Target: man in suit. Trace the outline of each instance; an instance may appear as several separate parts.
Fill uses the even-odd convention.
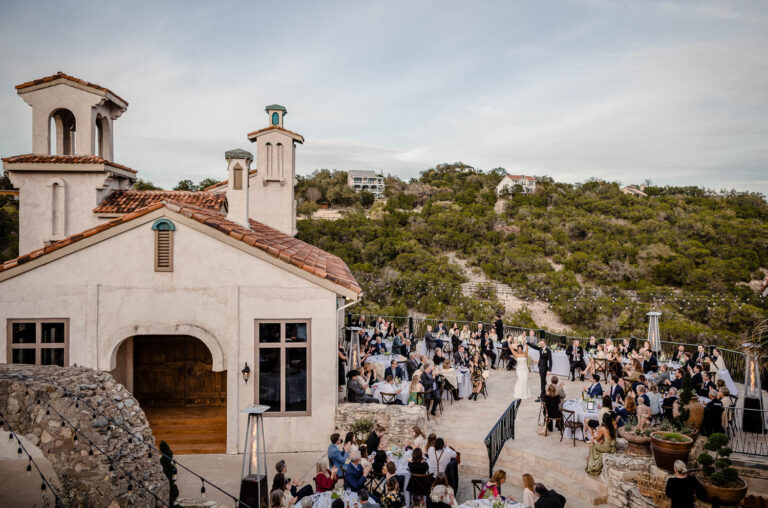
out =
[[[701,364],[709,357],[706,353],[705,347],[702,345],[698,345],[696,354],[694,356],[694,360],[697,364]]]
[[[645,352],[645,358],[643,362],[643,372],[647,374],[647,373],[651,372],[655,372],[659,369],[658,361],[656,357],[655,352],[651,351]]]
[[[433,367],[434,366],[430,363],[425,364],[420,380],[421,384],[425,392],[425,398],[427,402],[427,408],[432,416],[436,416],[436,410],[438,403],[435,378],[432,373]],[[429,407],[429,401],[433,403],[430,411]]]
[[[413,378],[413,374],[420,368],[422,364],[421,364],[416,357],[416,352],[411,352],[408,359],[406,363],[406,370],[408,373],[409,380]]]
[[[377,336],[376,341],[374,346],[376,351],[376,354],[386,353],[387,349],[386,344],[383,343],[382,338],[381,336]]]
[[[336,467],[337,469],[337,476],[342,479],[344,475],[344,470],[352,443],[352,441],[342,444],[342,438],[339,433],[335,433],[330,436],[331,443],[328,448],[327,454],[331,468]]]
[[[563,508],[566,503],[566,498],[555,491],[547,489],[543,484],[537,483],[534,488],[535,493],[539,496],[534,505],[534,508]]]
[[[353,370],[347,373],[348,380],[347,387],[348,393],[347,398],[350,403],[378,403],[379,401],[371,395],[366,394],[365,389],[358,380],[359,373],[357,370]]]
[[[454,366],[463,367],[468,367],[469,363],[469,358],[467,354],[463,345],[459,345],[457,353],[454,353],[454,358],[453,362]]]
[[[366,489],[361,489],[358,493],[358,498],[361,504],[361,508],[378,508],[381,506],[369,497],[370,496]]]
[[[347,466],[344,484],[346,489],[356,492],[364,487],[367,475],[370,471],[370,466],[363,468],[361,464],[361,453],[357,450],[352,450],[350,453],[350,462]]]
[[[627,357],[628,357],[633,350],[633,348],[628,338],[624,338],[621,345],[620,346],[620,352],[622,356]]]
[[[593,382],[589,387],[585,387],[584,390],[588,397],[601,398],[603,393],[603,389],[599,381],[601,377],[597,374],[593,374],[592,379],[593,377]]]
[[[618,399],[623,400],[625,394],[623,388],[619,384],[619,377],[614,374],[611,378],[611,400],[615,403]]]
[[[375,428],[371,431],[366,441],[367,451],[369,453],[372,455],[377,451],[381,440],[381,436],[385,433],[385,428],[381,424],[377,424]]]
[[[542,338],[537,345],[532,342],[527,343],[529,346],[539,351],[540,355],[538,363],[538,367],[541,385],[541,390],[540,395],[536,402],[540,402],[544,398],[547,381],[547,377],[551,371],[552,367],[552,356],[551,352],[547,346],[545,341]],[[532,334],[529,339],[533,338]]]
[[[678,389],[673,387],[669,389],[667,397],[663,399],[662,404],[662,410],[665,417],[672,420],[673,413],[672,409],[674,404],[678,399],[677,394]]]
[[[694,373],[691,377],[691,383],[695,390],[699,390],[703,384],[703,380],[702,371],[701,365],[696,364],[693,368]]]
[[[481,336],[481,354],[488,356],[490,360],[489,364],[491,368],[496,369],[495,363],[497,356],[494,350],[494,342],[497,338],[495,332],[496,331],[492,329],[489,335],[485,336]]]
[[[672,359],[673,362],[682,363],[684,362],[683,357],[685,353],[685,349],[683,345],[679,345],[677,351],[673,354]]]
[[[683,369],[677,369],[675,372],[675,379],[674,379],[670,382],[670,386],[675,388],[678,390],[682,388]]]
[[[703,382],[701,388],[699,391],[699,396],[703,396],[707,397],[712,389],[713,390],[717,391],[716,385],[712,382],[710,373],[702,370],[702,374]]]
[[[398,378],[402,380],[405,378],[402,368],[398,364],[396,360],[392,360],[390,367],[385,368],[385,379],[387,376],[391,376],[394,378]]]
[[[434,351],[436,347],[436,337],[434,336],[432,327],[428,325],[427,327],[427,331],[425,335],[426,356],[431,359],[434,355]]]
[[[567,347],[566,354],[568,356],[570,365],[571,381],[575,381],[575,372],[577,368],[580,369],[580,380],[584,382],[584,376],[583,372],[586,367],[584,359],[584,353],[583,349],[580,345],[578,340],[573,340],[573,344]]]

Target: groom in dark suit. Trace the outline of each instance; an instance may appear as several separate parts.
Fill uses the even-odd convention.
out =
[[[547,378],[552,368],[552,355],[544,340],[540,338],[538,346],[532,342],[529,343],[529,346],[539,351],[540,355],[538,363],[538,367],[541,384],[541,392],[539,398],[535,401],[539,402],[544,398],[545,393]]]

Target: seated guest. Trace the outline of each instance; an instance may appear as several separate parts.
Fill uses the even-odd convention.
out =
[[[408,376],[411,380],[414,376],[414,373],[421,368],[421,362],[418,361],[416,352],[409,353],[409,357],[406,363],[406,371],[408,372]]]
[[[703,382],[699,391],[698,392],[699,396],[707,396],[711,390],[717,390],[716,384],[712,382],[710,373],[706,371],[701,372]]]
[[[704,346],[700,344],[700,345],[697,346],[697,352],[694,354],[693,359],[697,364],[703,364],[706,359],[708,359],[708,355],[707,354]]]
[[[590,337],[587,344],[585,348],[588,351],[596,351],[598,350],[600,345],[597,340],[595,336],[590,336]]]
[[[619,348],[620,354],[625,357],[630,357],[633,350],[634,349],[631,344],[629,339],[628,338],[624,338]]]
[[[416,393],[423,392],[423,388],[420,382],[420,376],[413,376],[411,380],[409,389],[410,393],[408,400],[408,405],[412,405],[414,404],[421,403],[421,401],[417,400],[418,396]]]
[[[570,366],[571,381],[575,381],[576,371],[578,368],[580,372],[580,380],[584,382],[584,370],[587,368],[584,360],[584,350],[579,344],[579,340],[573,340],[573,343],[566,350],[566,356],[568,357]]]
[[[445,361],[446,360],[445,355],[442,349],[438,347],[438,348],[435,349],[435,354],[433,358],[433,362],[436,367],[441,367]]]
[[[495,472],[490,480],[485,483],[478,496],[479,500],[486,498],[486,493],[490,492],[490,497],[494,499],[501,496],[501,487],[506,480],[506,475],[505,471],[500,469]]]
[[[431,508],[457,508],[458,504],[456,500],[453,488],[449,485],[447,477],[445,473],[440,473],[436,475],[431,487],[430,496],[427,500],[427,505]]]
[[[393,337],[392,351],[390,351],[394,354],[403,354],[402,349],[404,340],[404,336],[403,332],[399,332]]]
[[[381,504],[383,508],[401,508],[405,505],[404,497],[400,489],[400,485],[396,478],[393,477],[386,481],[385,493],[381,500]]]
[[[695,390],[700,389],[703,384],[702,368],[700,364],[693,365],[693,373],[691,377],[691,383]]]
[[[454,358],[453,363],[455,367],[468,367],[469,363],[469,355],[467,354],[463,345],[459,345],[455,354],[454,352]]]
[[[702,424],[701,433],[704,436],[708,436],[714,433],[725,433],[722,423],[722,417],[724,410],[724,406],[722,401],[723,393],[713,390],[709,394],[710,401],[705,407]]]
[[[660,387],[669,385],[671,381],[670,376],[671,374],[666,364],[660,364],[659,371],[656,375],[655,379],[655,383]]]
[[[683,366],[683,368],[687,368],[692,375],[693,372],[693,368],[696,364],[696,362],[693,358],[691,354],[686,352],[684,355],[685,362]]]
[[[275,466],[277,473],[273,482],[273,491],[278,481],[278,476],[281,474],[286,485],[290,485],[290,495],[296,497],[298,502],[305,497],[312,495],[314,493],[312,487],[308,485],[302,486],[304,480],[292,480],[287,477],[287,465],[285,461],[282,460],[277,462]]]
[[[561,400],[562,400],[558,394],[557,389],[554,384],[551,384],[546,387],[545,395],[542,400],[545,407],[547,418],[560,418],[557,422],[558,431],[562,428],[562,413],[560,408]],[[552,431],[552,421],[548,422],[549,431]]]
[[[361,508],[378,508],[381,506],[372,499],[366,489],[361,489],[358,493],[358,498],[361,504]]]
[[[351,448],[353,443],[349,442],[342,443],[341,437],[339,433],[335,433],[330,436],[331,443],[328,448],[327,453],[327,458],[332,469],[336,471],[337,477],[342,478],[344,475],[344,468]]]
[[[566,393],[564,387],[564,383],[559,380],[558,376],[554,375],[551,378],[551,382],[555,387],[557,391],[558,396],[560,397],[561,401],[566,399]]]
[[[374,364],[370,363],[363,364],[363,373],[362,375],[363,379],[363,383],[369,387],[376,383],[377,379]]]
[[[684,357],[685,353],[685,349],[683,345],[679,345],[678,350],[674,353],[672,357],[672,361],[676,363],[684,363],[685,361]]]
[[[437,438],[433,447],[427,450],[427,462],[429,469],[429,473],[434,475],[441,472],[445,472],[447,467],[451,460],[457,456],[456,452],[451,448],[446,446],[443,438]]]
[[[678,390],[682,388],[683,369],[677,369],[675,372],[675,378],[670,382],[670,386],[675,388]]]
[[[292,508],[296,502],[300,501],[304,497],[312,495],[312,490],[311,486],[305,486],[299,491],[297,491],[298,481],[288,479],[281,473],[277,473],[274,478],[271,491],[281,491],[283,498],[283,508]]]
[[[644,374],[640,374],[635,382],[632,383],[632,391],[636,394],[637,394],[637,390],[640,385],[645,385],[646,382],[646,378]]]
[[[645,353],[645,359],[643,362],[643,373],[656,372],[659,367],[657,358],[656,357],[655,352],[649,350],[649,351]]]
[[[613,375],[611,378],[612,385],[610,395],[613,402],[623,399],[625,394],[623,389],[620,384],[620,379],[617,375]]]
[[[364,468],[360,463],[362,458],[360,452],[353,452],[350,453],[350,462],[347,466],[345,473],[345,488],[357,492],[364,487],[366,479],[370,471],[370,467]]]
[[[673,415],[672,409],[675,403],[678,399],[677,395],[678,389],[672,386],[669,390],[666,398],[663,399],[662,406],[662,410],[666,418],[671,419]]]
[[[377,424],[374,429],[369,435],[366,442],[368,455],[370,456],[379,450],[379,446],[381,441],[381,438],[385,431],[385,428],[381,424]]]
[[[425,393],[424,396],[426,400],[425,404],[428,410],[430,401],[431,401],[431,409],[430,413],[432,416],[436,416],[436,411],[439,401],[437,387],[435,377],[433,373],[434,367],[432,363],[425,363],[420,379],[421,384]]]
[[[638,402],[641,398],[642,399],[644,404],[649,407],[649,410],[651,408],[650,399],[648,395],[647,394],[647,389],[645,385],[642,384],[637,386],[637,398]]]
[[[611,416],[610,414],[604,414],[601,425],[592,440],[590,447],[586,470],[590,474],[597,477],[602,472],[603,464],[602,455],[606,453],[614,453],[616,442],[616,433]]]
[[[563,508],[566,503],[566,498],[558,493],[554,490],[549,490],[541,483],[537,483],[534,488],[535,494],[539,496],[533,508]]]
[[[315,483],[317,492],[319,493],[333,490],[338,479],[337,473],[338,469],[335,465],[330,469],[328,458],[325,457],[319,461],[316,466],[316,470]]]
[[[662,404],[662,397],[658,390],[658,386],[654,383],[652,381],[649,385],[647,396],[650,402],[650,406],[652,411],[652,415],[656,416],[661,414],[662,410],[661,408]]]
[[[361,384],[358,379],[359,373],[357,370],[352,370],[346,374],[349,380],[347,384],[347,398],[350,403],[379,403],[379,401],[373,396],[366,394],[367,385]]]
[[[400,486],[400,490],[403,492],[405,476],[397,474],[397,468],[394,462],[388,461],[384,469],[385,473],[385,477],[387,481],[391,478],[395,478],[398,482]]]
[[[286,500],[286,491],[288,496],[290,496],[290,493],[284,489],[273,489],[270,493],[270,508],[293,508],[296,502],[296,497],[288,497]],[[343,501],[342,503],[342,508],[343,508]]]
[[[384,384],[379,385],[379,389],[380,393],[385,394],[383,393],[399,395],[403,391],[394,385],[394,379],[392,375],[387,375],[386,379]],[[403,405],[402,401],[399,397],[395,397],[392,404],[399,405]]]
[[[414,433],[414,437],[409,444],[412,449],[420,448],[424,452],[427,441],[426,436],[418,425],[413,425],[412,429]]]
[[[405,379],[404,373],[402,369],[398,364],[396,360],[392,360],[390,366],[385,369],[385,379],[387,376],[391,376],[394,378]]]
[[[588,397],[602,397],[603,389],[600,383],[600,376],[596,374],[592,374],[592,384],[588,387],[584,387],[583,391],[585,392]]]
[[[596,373],[594,369],[598,366],[595,360],[603,359],[607,359],[607,356],[604,350],[604,345],[598,343],[596,353],[589,360],[587,367],[584,372],[587,375],[591,375]],[[601,370],[603,370],[601,365]]]

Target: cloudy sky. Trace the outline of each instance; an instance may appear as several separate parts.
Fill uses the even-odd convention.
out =
[[[116,122],[115,160],[140,171],[140,176],[168,188],[180,179],[225,178],[224,150],[250,146],[244,134],[267,125],[264,105],[277,102],[288,108],[285,126],[306,136],[296,156],[299,174],[320,168],[373,169],[408,178],[437,163],[461,161],[486,170],[495,167],[574,182],[596,177],[629,184],[649,179],[658,184],[688,185],[768,192],[768,2],[640,1],[391,1],[235,2],[224,1],[144,2],[19,2],[3,0],[0,12],[0,155],[30,152],[31,110],[15,93],[13,85],[60,71],[106,86],[130,102],[129,110]]]

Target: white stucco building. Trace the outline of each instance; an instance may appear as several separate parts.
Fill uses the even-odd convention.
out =
[[[496,187],[496,191],[497,195],[502,194],[505,190],[510,191],[517,185],[521,185],[523,193],[530,194],[535,193],[536,185],[536,180],[534,177],[523,175],[512,175],[506,174]]]
[[[379,198],[384,196],[385,185],[384,178],[378,175],[373,171],[365,170],[350,170],[348,173],[348,186],[357,192],[364,191],[371,192],[375,197]]]
[[[343,307],[356,301],[362,291],[343,260],[295,238],[295,146],[304,139],[283,127],[284,106],[267,106],[269,126],[246,135],[256,146],[256,157],[244,149],[227,150],[220,170],[228,179],[208,192],[129,191],[137,172],[113,161],[114,122],[129,104],[105,88],[61,73],[17,86],[17,92],[33,109],[32,154],[3,157],[3,166],[19,194],[21,256],[0,266],[0,362],[79,365],[110,372],[137,397],[157,436],[164,433],[176,453],[242,452],[246,421],[239,411],[254,402],[272,406],[265,421],[271,450],[313,450],[323,448],[333,427],[337,396],[337,344]],[[162,426],[168,418],[189,423],[183,436]],[[242,375],[247,363],[250,377]]]

